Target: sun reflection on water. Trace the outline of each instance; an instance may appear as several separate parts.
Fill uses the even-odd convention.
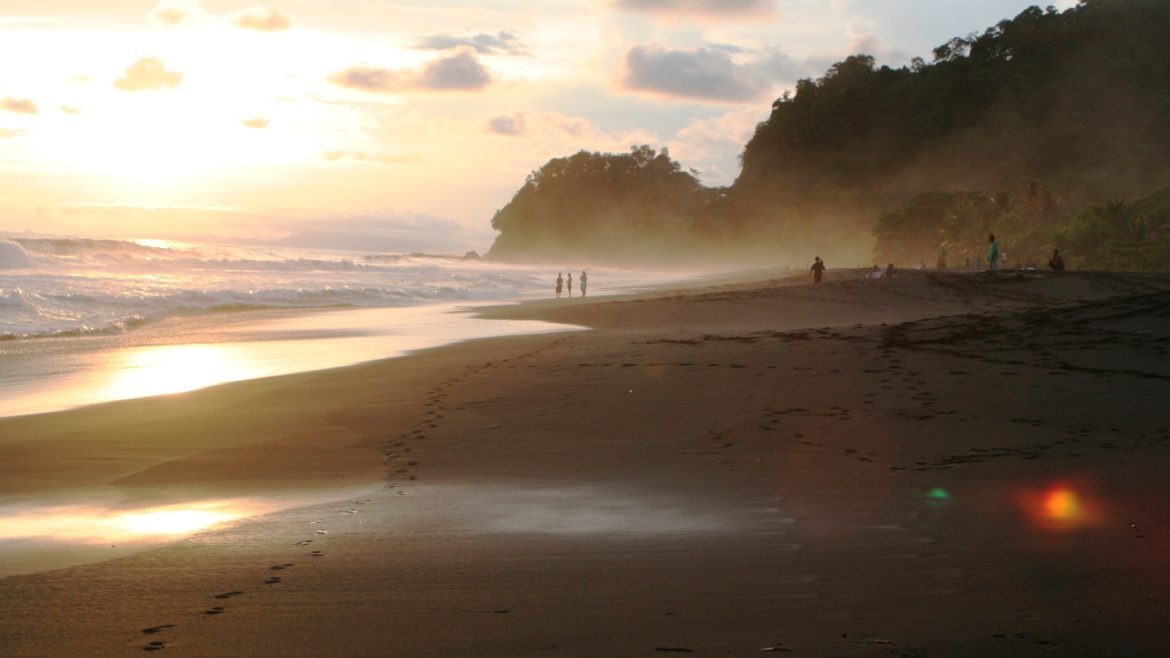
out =
[[[128,510],[116,510],[94,506],[68,506],[6,511],[0,511],[0,540],[25,539],[29,538],[97,543],[115,541],[127,541],[169,538],[191,534],[243,518],[256,512],[245,501],[231,500],[220,500]]]
[[[106,387],[111,399],[125,399],[185,392],[225,382],[251,378],[260,374],[247,365],[249,361],[245,359],[233,358],[232,351],[227,345],[194,344],[143,348],[127,354],[125,367],[116,369],[113,377]]]

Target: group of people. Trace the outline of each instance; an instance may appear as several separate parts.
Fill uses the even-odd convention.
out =
[[[555,284],[555,290],[556,298],[560,298],[565,287],[566,283],[566,279],[562,276],[562,273],[558,273]],[[579,286],[581,297],[585,297],[587,293],[588,276],[586,271],[583,270],[580,274],[579,281]],[[573,276],[570,271],[567,278],[567,289],[568,297],[572,298],[573,290]]]
[[[997,271],[1001,256],[1000,247],[993,233],[989,236],[988,269],[993,272]],[[810,277],[814,284],[820,284],[823,280],[826,265],[818,255],[810,268]],[[895,275],[894,263],[890,263],[884,272],[878,265],[874,265],[872,270],[866,274],[864,278],[880,278],[891,277]],[[1063,272],[1065,265],[1059,249],[1054,249],[1053,254],[1048,263],[1048,267],[1055,273]],[[937,267],[941,270],[946,269],[946,250],[941,250],[937,260]],[[976,268],[980,268],[981,260],[976,257]],[[558,297],[560,290],[560,285],[558,276]]]
[[[989,234],[989,241],[988,269],[993,272],[998,270],[998,265],[1000,257],[1000,252],[999,245],[994,234]],[[1059,249],[1054,249],[1053,253],[1048,262],[1048,267],[1055,273],[1059,273],[1064,271],[1065,265]]]

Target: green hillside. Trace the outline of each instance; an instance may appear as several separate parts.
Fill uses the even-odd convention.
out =
[[[653,191],[621,192],[627,184],[639,191],[641,184],[606,179],[598,186],[596,172],[571,171],[555,159],[533,176],[540,179],[555,170],[563,188],[598,192],[551,201],[546,188],[541,204],[533,204],[533,178],[492,221],[501,234],[491,253],[492,257],[544,259],[531,246],[562,256],[606,254],[623,261],[647,235],[651,244],[680,248],[680,258],[704,256],[763,262],[782,253],[805,261],[812,250],[842,259],[932,260],[939,248],[974,249],[974,236],[1009,220],[1000,230],[1031,250],[1042,250],[1062,239],[1075,239],[1087,215],[1117,199],[1134,199],[1170,184],[1170,3],[1163,0],[1085,0],[1064,12],[1033,7],[980,33],[956,38],[934,50],[932,61],[917,60],[903,69],[876,65],[872,57],[858,54],[834,65],[820,79],[799,81],[794,92],[776,100],[742,154],[742,173],[730,188],[703,189],[664,154],[656,155]],[[906,215],[947,215],[947,231],[928,235],[916,229],[899,239],[898,228],[916,225]],[[1077,256],[1087,265],[1104,263],[1112,252],[1097,250]],[[1151,224],[1142,239],[1150,239],[1159,229]],[[615,240],[623,247],[615,252],[605,245]]]

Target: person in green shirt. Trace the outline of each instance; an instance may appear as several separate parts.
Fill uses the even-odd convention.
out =
[[[993,233],[989,237],[989,249],[988,264],[991,271],[996,271],[999,257],[999,246]]]

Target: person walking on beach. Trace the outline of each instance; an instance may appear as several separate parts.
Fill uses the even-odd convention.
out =
[[[561,297],[564,281],[561,273],[558,273],[555,286],[556,299]]]
[[[571,271],[567,276],[567,295],[570,299],[572,296],[573,281]]]
[[[1064,262],[1060,254],[1059,249],[1054,249],[1053,255],[1047,265],[1052,269],[1054,273],[1059,273],[1063,271],[1065,267]]]
[[[817,256],[810,269],[812,279],[815,284],[819,284],[822,282],[823,274],[826,268],[825,264],[819,256]]]
[[[995,234],[989,234],[989,249],[988,264],[989,270],[993,272],[997,271],[998,261],[1000,254],[999,246],[994,235]]]
[[[587,272],[583,270],[580,275],[579,281],[579,285],[581,292],[581,297],[585,297],[587,290],[587,280],[588,282]]]

